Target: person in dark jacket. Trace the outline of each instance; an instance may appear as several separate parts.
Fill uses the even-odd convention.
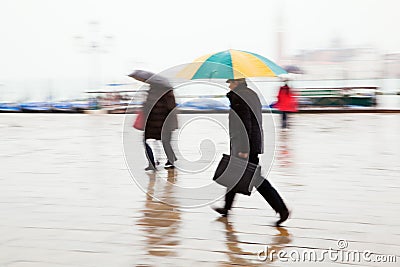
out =
[[[174,162],[176,161],[176,157],[171,145],[171,136],[173,131],[178,128],[178,123],[175,109],[176,105],[175,97],[172,88],[164,85],[151,83],[146,101],[143,106],[143,112],[145,120],[144,137],[144,142],[149,165],[145,170],[156,170],[156,165],[153,152],[151,148],[146,141],[149,139],[162,140],[163,147],[168,159],[165,168],[168,169],[174,168]]]
[[[163,147],[168,159],[165,165],[165,169],[173,169],[176,158],[170,142],[172,133],[178,126],[177,116],[175,111],[176,103],[172,87],[166,78],[158,74],[144,70],[136,70],[129,74],[128,76],[142,82],[149,84],[150,88],[148,91],[147,99],[143,105],[144,129],[144,142],[146,154],[150,165],[144,170],[156,170],[156,163],[154,157],[153,151],[146,141],[149,139],[162,140]]]
[[[229,79],[227,82],[231,91],[226,94],[230,102],[229,121],[230,149],[231,155],[247,159],[250,163],[258,164],[259,160],[258,156],[263,153],[263,140],[262,117],[262,107],[258,96],[255,92],[248,88],[245,79]],[[258,191],[275,211],[280,214],[280,219],[276,223],[277,227],[289,217],[289,211],[279,194],[272,186],[267,179],[263,178],[261,183],[256,187]],[[232,190],[228,189],[225,196],[225,204],[223,208],[214,208],[214,210],[226,217],[229,211],[232,207],[236,193]]]

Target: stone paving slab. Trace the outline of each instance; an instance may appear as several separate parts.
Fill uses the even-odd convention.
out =
[[[277,216],[256,191],[249,197],[239,195],[229,218],[221,218],[211,209],[210,205],[221,205],[222,201],[210,201],[209,191],[193,194],[185,188],[212,185],[211,177],[217,160],[206,170],[196,173],[179,170],[168,172],[162,168],[154,175],[142,171],[146,164],[140,132],[123,127],[125,117],[120,115],[0,114],[0,159],[2,170],[0,174],[0,267],[31,266],[190,266],[315,266],[398,266],[400,261],[400,198],[398,198],[400,163],[400,116],[395,114],[314,114],[293,116],[291,131],[276,130],[275,144],[265,144],[268,149],[276,147],[275,160],[268,178],[283,196],[292,211],[292,217],[280,228],[273,227]],[[256,255],[266,247],[279,253],[313,253],[320,256],[331,248],[337,252],[368,251],[374,261],[336,261],[326,258],[322,262],[273,260],[261,261]],[[226,152],[228,145],[218,126],[212,127],[188,127],[186,136],[182,133],[182,154],[190,158],[199,157],[197,139],[208,137],[216,142],[216,154]],[[135,183],[125,162],[124,150],[134,156],[134,176],[144,183],[141,189]],[[226,126],[226,114],[212,114],[211,118]],[[377,257],[394,255],[394,263],[376,262]],[[272,139],[271,121],[265,117],[266,137]],[[194,115],[180,115],[180,122],[189,122]],[[124,133],[131,142],[124,147],[122,142]],[[337,248],[339,239],[347,245],[344,249]],[[192,202],[204,204],[195,208],[186,206]],[[215,187],[215,194],[223,194],[223,187]],[[262,157],[262,162],[268,162],[269,153]],[[278,123],[279,117],[273,114],[273,119]]]

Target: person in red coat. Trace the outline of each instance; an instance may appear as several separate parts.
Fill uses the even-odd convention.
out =
[[[282,87],[281,85],[277,98],[278,98],[277,103],[273,106],[280,111],[281,111],[282,117],[282,128],[284,129],[288,127],[288,114],[290,113],[297,112],[297,101],[294,94],[293,94],[292,90],[288,85],[287,80],[285,80],[284,79],[285,83]]]

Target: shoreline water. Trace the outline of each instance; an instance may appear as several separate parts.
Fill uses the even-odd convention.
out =
[[[328,114],[351,113],[365,113],[388,114],[400,114],[400,109],[372,108],[335,108],[323,107],[319,108],[318,107],[314,108],[303,108],[294,113],[301,114]],[[70,114],[68,115],[76,114],[99,115],[113,115],[136,114],[137,110],[126,112],[126,109],[116,110],[111,110],[99,109],[97,110],[85,110],[81,112],[67,112],[37,111],[33,112],[11,111],[10,112],[4,111],[0,111],[0,114]],[[177,114],[224,114],[228,113],[228,110],[179,110]],[[269,113],[278,114],[281,113],[277,110],[263,110],[262,113]]]
[[[298,113],[400,113],[400,95],[377,95],[376,98],[377,105],[375,106],[319,106],[306,106],[300,107]],[[46,114],[44,113],[74,114],[78,113],[91,114],[129,114],[136,113],[140,108],[140,106],[136,104],[131,106],[128,106],[121,104],[99,109],[89,109],[81,108],[72,110],[68,109],[63,110],[61,109],[51,108],[50,103],[44,108],[39,108],[30,110],[19,108],[17,104],[14,106],[10,105],[5,108],[0,108],[0,113],[39,113]],[[210,109],[196,108],[192,109],[188,108],[180,108],[178,112],[182,114],[195,114],[199,113],[206,114],[228,113],[228,108],[222,109]],[[262,113],[279,113],[277,110],[264,108]]]

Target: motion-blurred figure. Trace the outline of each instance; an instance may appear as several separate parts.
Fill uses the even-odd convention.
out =
[[[150,88],[148,91],[147,99],[143,105],[143,112],[145,128],[144,129],[144,143],[147,157],[150,165],[145,169],[147,171],[156,170],[156,163],[152,149],[146,141],[150,139],[161,140],[163,145],[164,150],[167,157],[167,161],[164,167],[168,169],[174,168],[176,157],[171,145],[171,140],[172,132],[178,128],[178,123],[175,109],[176,105],[175,97],[173,92],[173,88],[165,78],[147,71],[137,70],[128,76],[149,84]]]
[[[279,92],[277,98],[277,103],[273,106],[277,109],[281,111],[282,120],[281,125],[282,128],[285,129],[288,127],[288,117],[289,113],[297,112],[297,101],[291,89],[288,84],[288,79],[286,78],[282,78],[284,85],[280,87]]]
[[[231,91],[226,94],[230,102],[231,109],[229,113],[229,129],[231,152],[231,156],[248,159],[248,161],[255,164],[259,164],[259,154],[263,153],[262,107],[259,98],[255,92],[248,88],[245,79],[229,79],[227,82]],[[257,187],[258,191],[275,211],[280,214],[280,219],[275,223],[278,226],[289,218],[289,211],[279,194],[266,178],[262,178],[262,182]],[[229,211],[232,207],[236,193],[234,190],[227,189],[225,197],[225,206],[222,208],[214,208],[214,210],[226,217]]]

